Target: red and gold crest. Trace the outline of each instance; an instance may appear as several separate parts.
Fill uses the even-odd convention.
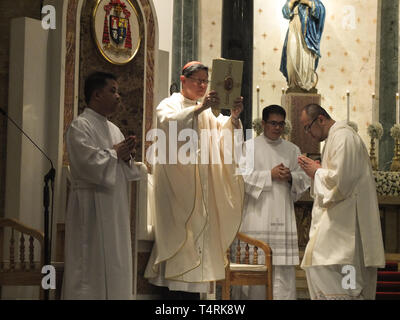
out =
[[[136,53],[139,47],[141,38],[140,33],[140,20],[136,10],[130,0],[99,0],[94,11],[94,28],[97,44],[103,56],[109,61],[116,64],[124,64],[130,61]],[[99,19],[101,22],[101,29]]]

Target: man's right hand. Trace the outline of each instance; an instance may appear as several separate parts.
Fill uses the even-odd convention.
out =
[[[199,105],[195,111],[195,115],[197,115],[209,108],[215,107],[219,105],[220,101],[220,100],[216,91],[210,91],[204,99],[201,105]]]
[[[134,149],[136,144],[136,140],[134,136],[130,136],[125,140],[113,146],[114,149],[116,150],[118,159],[120,159],[126,162],[128,162]]]

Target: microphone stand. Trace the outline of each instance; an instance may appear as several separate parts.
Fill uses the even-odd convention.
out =
[[[49,228],[50,222],[49,213],[50,197],[49,182],[51,182],[52,200],[51,199],[52,208],[51,213],[53,216],[54,192],[54,184],[56,171],[51,160],[37,144],[19,127],[13,119],[9,117],[6,111],[0,108],[0,112],[9,120],[14,124],[25,137],[29,139],[32,144],[49,160],[51,167],[49,171],[44,178],[43,202],[44,210],[44,265],[51,265],[51,245],[52,233],[49,237]],[[49,301],[49,290],[44,290],[44,299]],[[52,216],[51,223],[53,220]]]

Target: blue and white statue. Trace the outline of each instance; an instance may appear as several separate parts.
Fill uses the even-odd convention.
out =
[[[320,0],[287,0],[282,9],[284,18],[290,20],[288,30],[283,48],[281,62],[280,70],[287,80],[289,90],[299,88],[306,91],[309,91],[315,88],[318,81],[318,77],[316,71],[320,56],[320,45],[325,19],[325,8],[323,4]]]

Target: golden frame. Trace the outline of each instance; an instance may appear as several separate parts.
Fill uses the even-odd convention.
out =
[[[103,58],[109,62],[115,65],[124,65],[130,62],[136,55],[139,50],[142,41],[142,37],[143,27],[142,20],[139,15],[136,8],[132,3],[131,0],[121,0],[130,6],[133,12],[130,17],[130,19],[135,19],[135,23],[134,26],[137,25],[138,35],[135,42],[132,41],[132,53],[125,59],[118,59],[111,54],[107,54],[106,50],[102,45],[102,40],[98,35],[98,24],[96,18],[98,14],[98,10],[101,8],[101,4],[106,4],[110,2],[110,0],[98,0],[93,10],[92,17],[92,34],[95,41],[98,49]],[[101,18],[106,16],[101,14]],[[101,24],[103,25],[104,18]]]

